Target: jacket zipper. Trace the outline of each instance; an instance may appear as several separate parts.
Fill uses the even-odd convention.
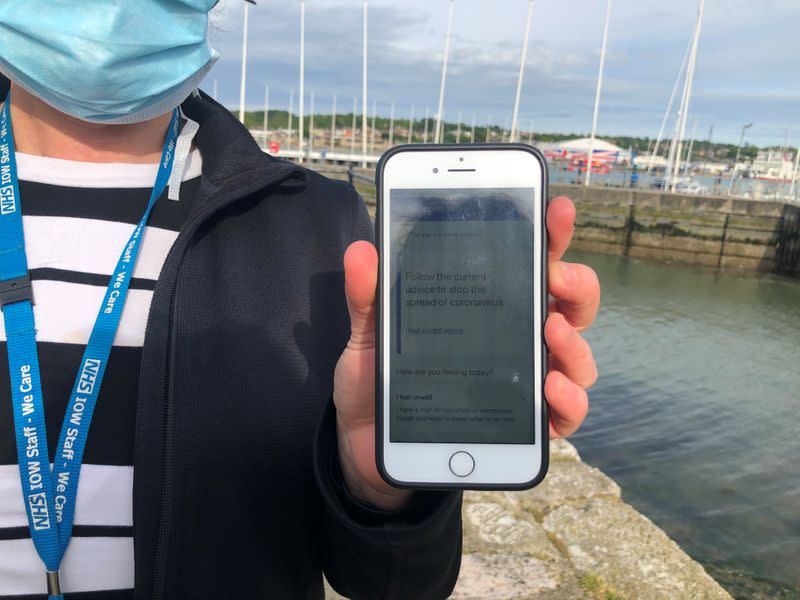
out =
[[[174,330],[173,323],[174,319],[177,284],[177,280],[171,292],[167,341],[167,351],[165,385],[164,427],[161,476],[161,492],[159,524],[156,543],[153,578],[153,600],[158,600],[163,597],[162,589],[165,583],[164,562],[166,558],[165,549],[165,535],[168,529],[168,521],[172,502],[171,483],[173,479],[170,475],[172,467],[172,453],[171,449],[172,437],[171,425],[172,396],[170,386]],[[245,197],[256,191],[283,181],[292,172],[288,170],[285,175],[266,182],[262,181],[244,187],[216,202],[214,206],[195,217],[178,236],[173,244],[172,251],[179,247],[179,242],[185,244],[184,240],[190,239],[198,227],[217,212],[235,201]],[[183,260],[183,249],[178,254],[176,250],[174,260]]]
[[[159,529],[156,540],[156,547],[154,569],[153,599],[157,600],[159,596],[159,578],[161,558],[164,546],[163,541],[166,525],[167,482],[171,480],[169,476],[171,463],[168,459],[168,455],[171,451],[172,438],[170,424],[170,415],[171,405],[169,398],[173,326],[174,309],[177,285],[173,287],[170,303],[168,331],[168,340],[165,383],[166,399],[163,418],[163,450],[161,470],[161,483]]]

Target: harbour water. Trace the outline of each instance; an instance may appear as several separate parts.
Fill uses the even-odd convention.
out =
[[[597,323],[588,333],[602,376],[591,394],[591,411],[582,429],[572,439],[587,462],[602,469],[622,486],[623,498],[653,520],[698,561],[732,575],[729,588],[774,590],[783,586],[800,591],[800,315],[800,281],[779,278],[718,274],[705,270],[643,262],[616,256],[574,253],[568,258],[589,264],[597,271],[603,286],[603,303]],[[730,589],[737,597],[774,597],[770,593],[751,596]]]

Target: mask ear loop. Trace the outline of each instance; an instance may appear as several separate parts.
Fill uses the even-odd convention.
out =
[[[185,121],[185,123],[176,143],[175,155],[173,161],[173,166],[168,185],[169,185],[168,199],[178,201],[180,196],[180,188],[188,159],[191,149],[192,142],[199,128],[199,124],[186,116],[181,108],[181,115]]]

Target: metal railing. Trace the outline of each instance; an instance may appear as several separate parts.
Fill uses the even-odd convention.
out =
[[[369,176],[358,173],[352,169],[348,169],[347,173],[349,184],[354,185],[356,181],[360,181],[368,184],[375,185],[375,181],[374,178]]]

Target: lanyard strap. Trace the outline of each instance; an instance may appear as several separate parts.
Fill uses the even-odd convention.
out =
[[[180,121],[178,108],[173,111],[154,187],[145,212],[125,245],[111,278],[80,364],[61,429],[51,473],[36,343],[31,288],[24,245],[24,234],[8,96],[0,114],[0,300],[5,324],[15,432],[23,496],[30,530],[35,547],[47,571],[49,599],[62,599],[58,581],[58,569],[71,537],[81,464],[94,410],[112,345],[117,331],[139,250],[143,232],[153,207],[167,186],[172,168]]]

